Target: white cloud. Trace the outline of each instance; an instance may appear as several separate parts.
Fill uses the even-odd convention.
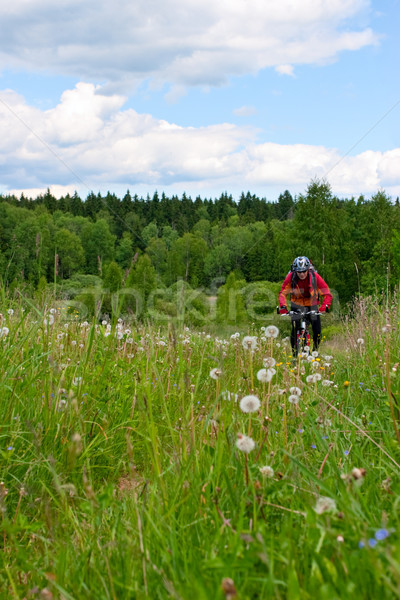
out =
[[[346,195],[369,194],[383,188],[390,194],[400,195],[399,148],[384,153],[368,151],[356,156],[342,158],[335,149],[303,144],[287,145],[272,143],[257,143],[257,131],[227,123],[204,127],[182,127],[124,107],[124,98],[118,95],[103,96],[100,89],[91,84],[79,83],[75,89],[64,92],[59,104],[53,110],[41,111],[26,104],[22,97],[10,91],[0,93],[0,192],[38,190],[55,189],[72,191],[77,188],[83,194],[89,190],[114,191],[118,188],[131,189],[146,186],[148,190],[179,188],[189,192],[207,190],[238,192],[248,189],[265,195],[268,189],[288,189],[294,193],[302,192],[314,177],[327,178],[335,193]]]
[[[293,66],[291,65],[280,65],[276,67],[276,71],[280,74],[282,75],[286,75],[294,77],[294,73]]]
[[[241,107],[233,110],[233,114],[240,117],[246,117],[256,115],[258,111],[257,111],[256,107],[252,106],[243,106]]]
[[[13,68],[49,72],[73,76],[83,80],[120,83],[127,87],[149,78],[180,85],[220,85],[230,76],[256,72],[267,67],[289,68],[281,65],[316,64],[334,60],[343,50],[356,50],[378,42],[378,35],[357,21],[369,10],[370,0],[268,0],[166,0],[112,0],[15,0],[0,4],[0,21],[2,25],[0,41],[0,69]]]

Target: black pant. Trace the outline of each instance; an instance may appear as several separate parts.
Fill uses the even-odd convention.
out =
[[[296,355],[297,351],[297,335],[300,330],[301,322],[301,313],[311,310],[318,311],[318,306],[306,307],[300,307],[297,305],[291,304],[291,310],[299,313],[299,317],[292,316],[291,344],[294,355]],[[321,340],[321,320],[319,315],[312,315],[307,317],[311,323],[313,334],[313,350],[317,350]]]

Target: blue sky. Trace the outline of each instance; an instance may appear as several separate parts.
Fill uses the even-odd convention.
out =
[[[399,76],[400,40],[396,28],[400,20],[400,0],[218,0],[113,0],[58,0],[14,0],[11,6],[0,6],[0,193],[36,195],[49,187],[56,196],[77,190],[83,198],[90,191],[149,194],[160,192],[217,197],[226,190],[237,199],[243,190],[274,200],[287,188],[294,196],[305,191],[312,178],[327,178],[335,195],[350,197],[362,194],[369,197],[382,188],[395,199],[400,193],[400,80]]]

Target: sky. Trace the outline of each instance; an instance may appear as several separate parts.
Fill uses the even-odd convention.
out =
[[[304,193],[312,180],[325,180],[337,197],[371,197],[382,189],[393,199],[400,195],[400,34],[400,0],[167,0],[16,0],[0,3],[0,193],[35,197],[49,188],[56,197],[77,191],[83,199],[91,192],[143,195],[161,193],[215,198],[227,191],[236,200],[247,191],[274,202],[286,189],[294,196]]]

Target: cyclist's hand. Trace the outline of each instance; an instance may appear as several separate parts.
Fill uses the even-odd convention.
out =
[[[320,306],[318,312],[319,314],[323,314],[327,312],[327,310],[325,306]]]
[[[288,314],[288,312],[287,307],[283,306],[281,306],[279,312],[279,314],[284,315],[284,314]]]

